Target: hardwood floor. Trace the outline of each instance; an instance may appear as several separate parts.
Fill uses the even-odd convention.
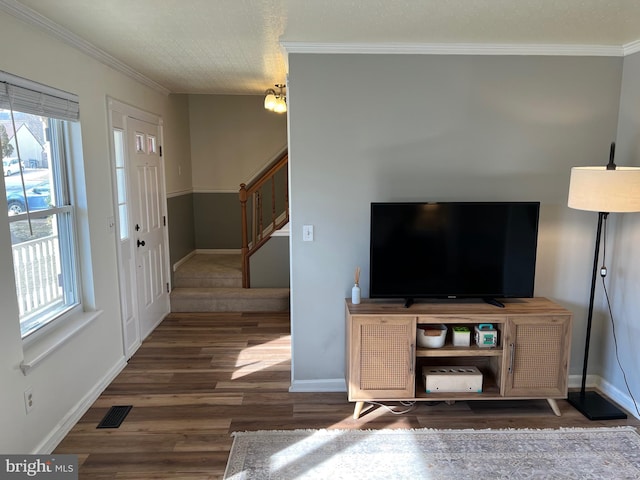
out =
[[[640,425],[631,414],[628,420],[590,422],[565,401],[558,401],[563,416],[555,417],[546,401],[526,401],[458,402],[452,405],[419,403],[405,415],[393,414],[383,407],[371,406],[359,420],[352,420],[353,404],[347,402],[346,393],[289,393],[290,377],[289,314],[183,314],[170,314],[145,341],[123,371],[105,391],[54,451],[79,455],[79,479],[213,479],[222,477],[232,442],[231,433],[235,431],[275,429],[319,428],[368,429],[391,428],[542,428]],[[134,405],[121,427],[115,429],[95,429],[110,407],[116,405]],[[397,404],[393,407],[402,410],[406,408]]]

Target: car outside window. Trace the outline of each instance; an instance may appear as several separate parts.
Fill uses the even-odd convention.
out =
[[[77,268],[76,231],[73,206],[69,189],[69,125],[79,115],[70,115],[54,108],[43,114],[42,105],[52,104],[66,106],[54,96],[33,91],[33,82],[28,90],[12,83],[0,81],[0,138],[3,158],[4,186],[8,209],[6,219],[10,228],[16,294],[18,304],[21,335],[26,338],[66,315],[81,308]],[[31,95],[35,101],[33,107],[28,101]]]

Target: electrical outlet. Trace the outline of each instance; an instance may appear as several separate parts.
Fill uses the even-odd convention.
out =
[[[33,392],[32,387],[28,387],[24,392],[24,396],[25,408],[27,415],[31,412],[34,407],[33,398]]]

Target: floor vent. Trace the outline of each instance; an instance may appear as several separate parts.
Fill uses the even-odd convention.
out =
[[[132,408],[131,404],[126,406],[115,406],[111,407],[100,423],[98,425],[96,428],[119,428],[122,423],[129,412]]]

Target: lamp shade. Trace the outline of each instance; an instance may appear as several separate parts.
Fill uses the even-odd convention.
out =
[[[614,170],[609,170],[604,166],[589,167],[572,167],[571,172],[568,200],[568,206],[575,209],[599,212],[640,212],[640,167],[618,167]]]

